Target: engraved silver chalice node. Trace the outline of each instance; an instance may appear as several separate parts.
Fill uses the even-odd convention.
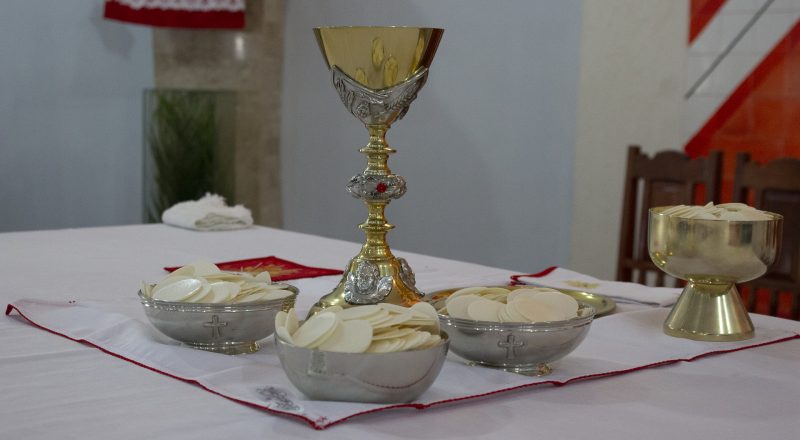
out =
[[[406,191],[406,182],[404,178],[391,172],[387,164],[389,155],[396,151],[388,146],[385,135],[391,124],[405,115],[427,78],[429,68],[443,33],[443,29],[406,27],[321,27],[313,30],[332,75],[332,82],[345,107],[364,124],[369,133],[369,143],[358,151],[367,156],[367,167],[350,179],[346,189],[352,196],[363,201],[368,209],[368,218],[358,227],[364,231],[366,239],[361,251],[350,261],[340,282],[333,292],[321,298],[310,313],[335,305],[346,307],[353,305],[387,302],[409,307],[424,296],[415,286],[415,278],[409,265],[404,259],[393,256],[386,239],[386,234],[395,227],[387,222],[384,212],[391,200],[401,197]]]

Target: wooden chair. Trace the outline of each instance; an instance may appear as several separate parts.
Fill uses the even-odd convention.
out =
[[[748,153],[740,153],[737,158],[734,180],[733,201],[746,203],[760,209],[784,215],[783,234],[781,251],[776,261],[765,276],[745,284],[741,288],[747,310],[800,320],[800,160],[787,158],[778,159],[763,165],[751,161]]]
[[[665,286],[665,274],[654,265],[649,257],[647,246],[648,209],[652,207],[682,204],[691,205],[701,201],[714,201],[718,199],[722,166],[721,153],[713,152],[707,157],[692,159],[679,151],[661,151],[651,158],[641,152],[640,147],[635,145],[628,148],[627,165],[625,180],[617,271],[617,281],[632,281],[644,284],[648,284],[648,274],[654,274],[656,286]],[[704,188],[704,194],[699,201],[701,184]]]

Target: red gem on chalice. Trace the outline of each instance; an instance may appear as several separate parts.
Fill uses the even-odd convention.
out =
[[[386,192],[387,188],[387,185],[383,182],[379,182],[376,186],[376,190],[378,193],[382,193]]]

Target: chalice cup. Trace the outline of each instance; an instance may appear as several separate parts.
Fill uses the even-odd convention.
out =
[[[391,200],[401,197],[406,191],[406,181],[400,176],[392,173],[387,164],[389,155],[396,151],[387,144],[385,136],[392,123],[403,117],[427,79],[428,71],[443,33],[443,29],[408,27],[322,27],[314,29],[316,39],[331,73],[333,85],[346,108],[364,124],[369,134],[369,142],[359,151],[367,157],[367,167],[351,178],[347,186],[348,193],[367,204],[368,218],[358,227],[365,232],[365,242],[358,255],[351,259],[341,280],[333,292],[322,297],[309,313],[314,314],[321,309],[336,305],[343,306],[386,302],[407,306],[419,301],[424,295],[416,288],[414,274],[406,260],[393,256],[385,237],[394,226],[387,222],[384,212]]]
[[[674,277],[688,282],[664,323],[663,329],[665,333],[672,336],[704,341],[734,341],[750,339],[754,336],[754,328],[749,316],[743,305],[735,284],[752,280],[762,276],[776,259],[781,243],[783,218],[780,214],[768,213],[772,218],[768,220],[742,221],[691,219],[662,214],[669,206],[649,209],[648,247],[651,259],[661,270]]]

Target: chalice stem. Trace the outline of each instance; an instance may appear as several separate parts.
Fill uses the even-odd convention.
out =
[[[387,261],[394,258],[386,240],[386,234],[395,227],[388,223],[385,217],[385,209],[390,200],[377,200],[365,198],[364,201],[368,209],[368,218],[358,227],[365,232],[365,242],[359,255],[363,259],[373,261]],[[369,143],[359,151],[367,156],[367,167],[362,175],[372,176],[379,180],[375,187],[375,192],[384,193],[389,189],[387,184],[381,181],[392,174],[388,166],[388,156],[396,151],[388,146],[385,139],[385,134],[389,127],[387,124],[366,125],[370,135]]]

